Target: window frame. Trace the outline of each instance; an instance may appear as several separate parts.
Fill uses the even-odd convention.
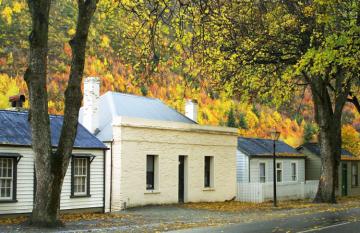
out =
[[[351,165],[351,186],[354,187],[358,187],[359,185],[359,164],[356,162],[352,162]],[[353,168],[355,167],[356,169],[356,176],[355,176]],[[353,183],[355,180],[355,184]],[[356,178],[356,179],[353,178],[357,177]]]
[[[17,202],[17,167],[18,163],[23,156],[17,153],[0,153],[0,159],[11,159],[12,161],[12,183],[11,198],[0,198],[0,203],[8,203]]]
[[[76,198],[91,197],[91,192],[90,194],[91,186],[91,167],[90,165],[92,161],[93,161],[95,157],[94,155],[84,154],[73,154],[71,158],[71,193],[70,198]],[[84,194],[81,194],[75,193],[75,168],[75,159],[86,159],[86,184],[85,190],[86,190]]]
[[[145,187],[147,191],[152,191],[156,190],[156,176],[156,163],[157,155],[151,154],[147,154],[146,157],[145,167],[146,171],[146,183]],[[148,167],[148,157],[152,157],[152,169],[153,167],[152,176],[152,187],[148,187],[148,174],[149,176]]]
[[[259,162],[259,183],[266,183],[266,162]],[[261,165],[264,165],[264,175],[262,178],[261,174]],[[263,182],[262,179],[263,178],[264,178]]]
[[[276,165],[276,182],[278,183],[282,183],[283,181],[283,163],[282,161],[280,162],[276,162],[275,167]],[[281,178],[279,182],[279,180],[278,171],[281,171]],[[279,169],[277,166],[277,164],[281,164],[281,168]]]
[[[204,174],[203,179],[204,177],[204,182],[203,184],[205,189],[210,188],[214,188],[214,156],[204,156]],[[209,159],[208,172],[207,171],[207,166],[206,164],[207,158]]]
[[[298,162],[296,161],[291,161],[290,164],[290,174],[291,182],[297,182],[298,180]],[[294,175],[293,174],[293,169],[292,165],[294,164],[295,166],[295,179],[293,179]]]

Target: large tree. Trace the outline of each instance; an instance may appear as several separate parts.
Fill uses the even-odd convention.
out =
[[[46,226],[54,226],[60,223],[59,218],[60,198],[63,181],[69,162],[76,134],[78,122],[78,114],[82,99],[81,85],[84,66],[87,39],[92,17],[95,11],[98,0],[78,0],[78,13],[75,36],[69,42],[72,52],[71,68],[67,87],[65,93],[65,107],[64,116],[60,139],[57,148],[54,150],[51,143],[51,135],[48,109],[47,86],[47,79],[49,24],[49,14],[51,6],[51,0],[29,0],[27,1],[31,16],[32,22],[31,33],[29,37],[30,51],[28,67],[24,75],[24,78],[28,87],[30,103],[29,117],[32,133],[32,148],[35,154],[35,165],[36,183],[35,200],[31,219],[31,223],[35,225]]]
[[[273,102],[277,104],[290,99],[301,89],[310,88],[314,105],[315,120],[319,128],[319,139],[322,167],[318,191],[315,200],[317,202],[336,202],[335,193],[337,178],[337,169],[339,164],[341,151],[341,118],[344,105],[349,102],[359,106],[356,96],[359,92],[360,46],[360,2],[353,0],[340,1],[336,0],[318,0],[286,1],[279,0],[265,1],[240,1],[222,1],[211,13],[209,23],[204,25],[208,35],[203,42],[206,46],[205,59],[212,76],[220,83],[228,87],[235,93]]]

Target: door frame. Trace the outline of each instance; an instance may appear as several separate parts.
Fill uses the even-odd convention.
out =
[[[179,155],[178,160],[178,201],[179,203],[183,203],[186,201],[187,183],[187,156],[183,155]]]

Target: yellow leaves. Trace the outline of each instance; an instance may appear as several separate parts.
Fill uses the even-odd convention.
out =
[[[247,111],[245,118],[249,128],[252,129],[250,128],[255,128],[259,122],[259,120],[257,116],[251,111],[249,111],[248,113]]]
[[[12,9],[14,13],[19,13],[25,8],[25,4],[23,3],[15,2],[13,5],[13,9]]]
[[[13,12],[11,8],[12,7],[6,6],[1,13],[1,15],[8,25],[10,25],[12,22],[12,18]]]
[[[74,28],[70,28],[67,32],[69,36],[71,36],[75,35],[76,31]]]
[[[314,7],[312,6],[306,6],[303,8],[303,12],[306,17],[309,17],[313,15],[314,13]]]
[[[342,139],[343,147],[348,150],[356,156],[360,157],[360,135],[351,125],[347,124],[342,127]]]
[[[25,7],[25,5],[26,4],[15,1],[14,0],[12,7],[10,6],[5,6],[1,12],[1,15],[2,17],[8,25],[12,24],[13,16],[15,14],[20,13]]]
[[[272,115],[273,115],[273,120],[274,118],[275,122],[280,123],[282,120],[282,116],[280,114],[280,112],[279,114],[276,110]],[[288,118],[287,120],[289,120]]]
[[[9,103],[8,98],[13,95],[19,94],[19,88],[16,79],[14,79],[5,74],[0,74],[0,81],[1,79],[0,86],[0,109],[8,108],[9,107]]]
[[[101,38],[100,46],[104,48],[108,48],[110,45],[110,38],[106,35],[102,35]]]

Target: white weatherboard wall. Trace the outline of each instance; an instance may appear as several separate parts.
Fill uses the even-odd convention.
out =
[[[172,122],[154,121],[122,117],[117,119],[113,124],[114,129],[113,158],[112,211],[119,210],[125,206],[129,207],[153,204],[178,203],[178,160],[180,155],[186,156],[185,167],[185,202],[214,201],[223,201],[231,199],[236,196],[236,154],[237,134],[236,129],[204,126]],[[146,156],[148,155],[158,155],[158,185],[154,191],[146,191]],[[204,188],[204,156],[214,156],[214,184],[212,188]]]
[[[249,157],[239,150],[237,150],[237,158],[236,162],[237,168],[237,182],[243,183],[248,182],[249,182]]]
[[[305,159],[303,158],[277,158],[276,160],[277,164],[278,162],[282,163],[282,172],[283,176],[282,178],[282,182],[304,182],[305,180]],[[250,182],[259,182],[260,178],[259,163],[263,163],[262,162],[266,164],[265,166],[266,182],[272,182],[273,180],[273,162],[272,158],[268,157],[270,158],[251,158],[250,161]],[[294,162],[297,164],[297,181],[292,181],[291,178],[291,163]]]
[[[0,214],[30,213],[32,211],[34,194],[34,154],[30,147],[0,147],[0,153],[18,153],[23,156],[17,165],[17,202],[11,203],[0,203]],[[103,162],[104,156],[102,150],[87,150],[73,149],[73,154],[82,153],[91,154],[96,156],[90,166],[90,193],[91,197],[70,198],[71,186],[71,169],[70,164],[65,177],[61,197],[61,210],[90,208],[103,208]]]

